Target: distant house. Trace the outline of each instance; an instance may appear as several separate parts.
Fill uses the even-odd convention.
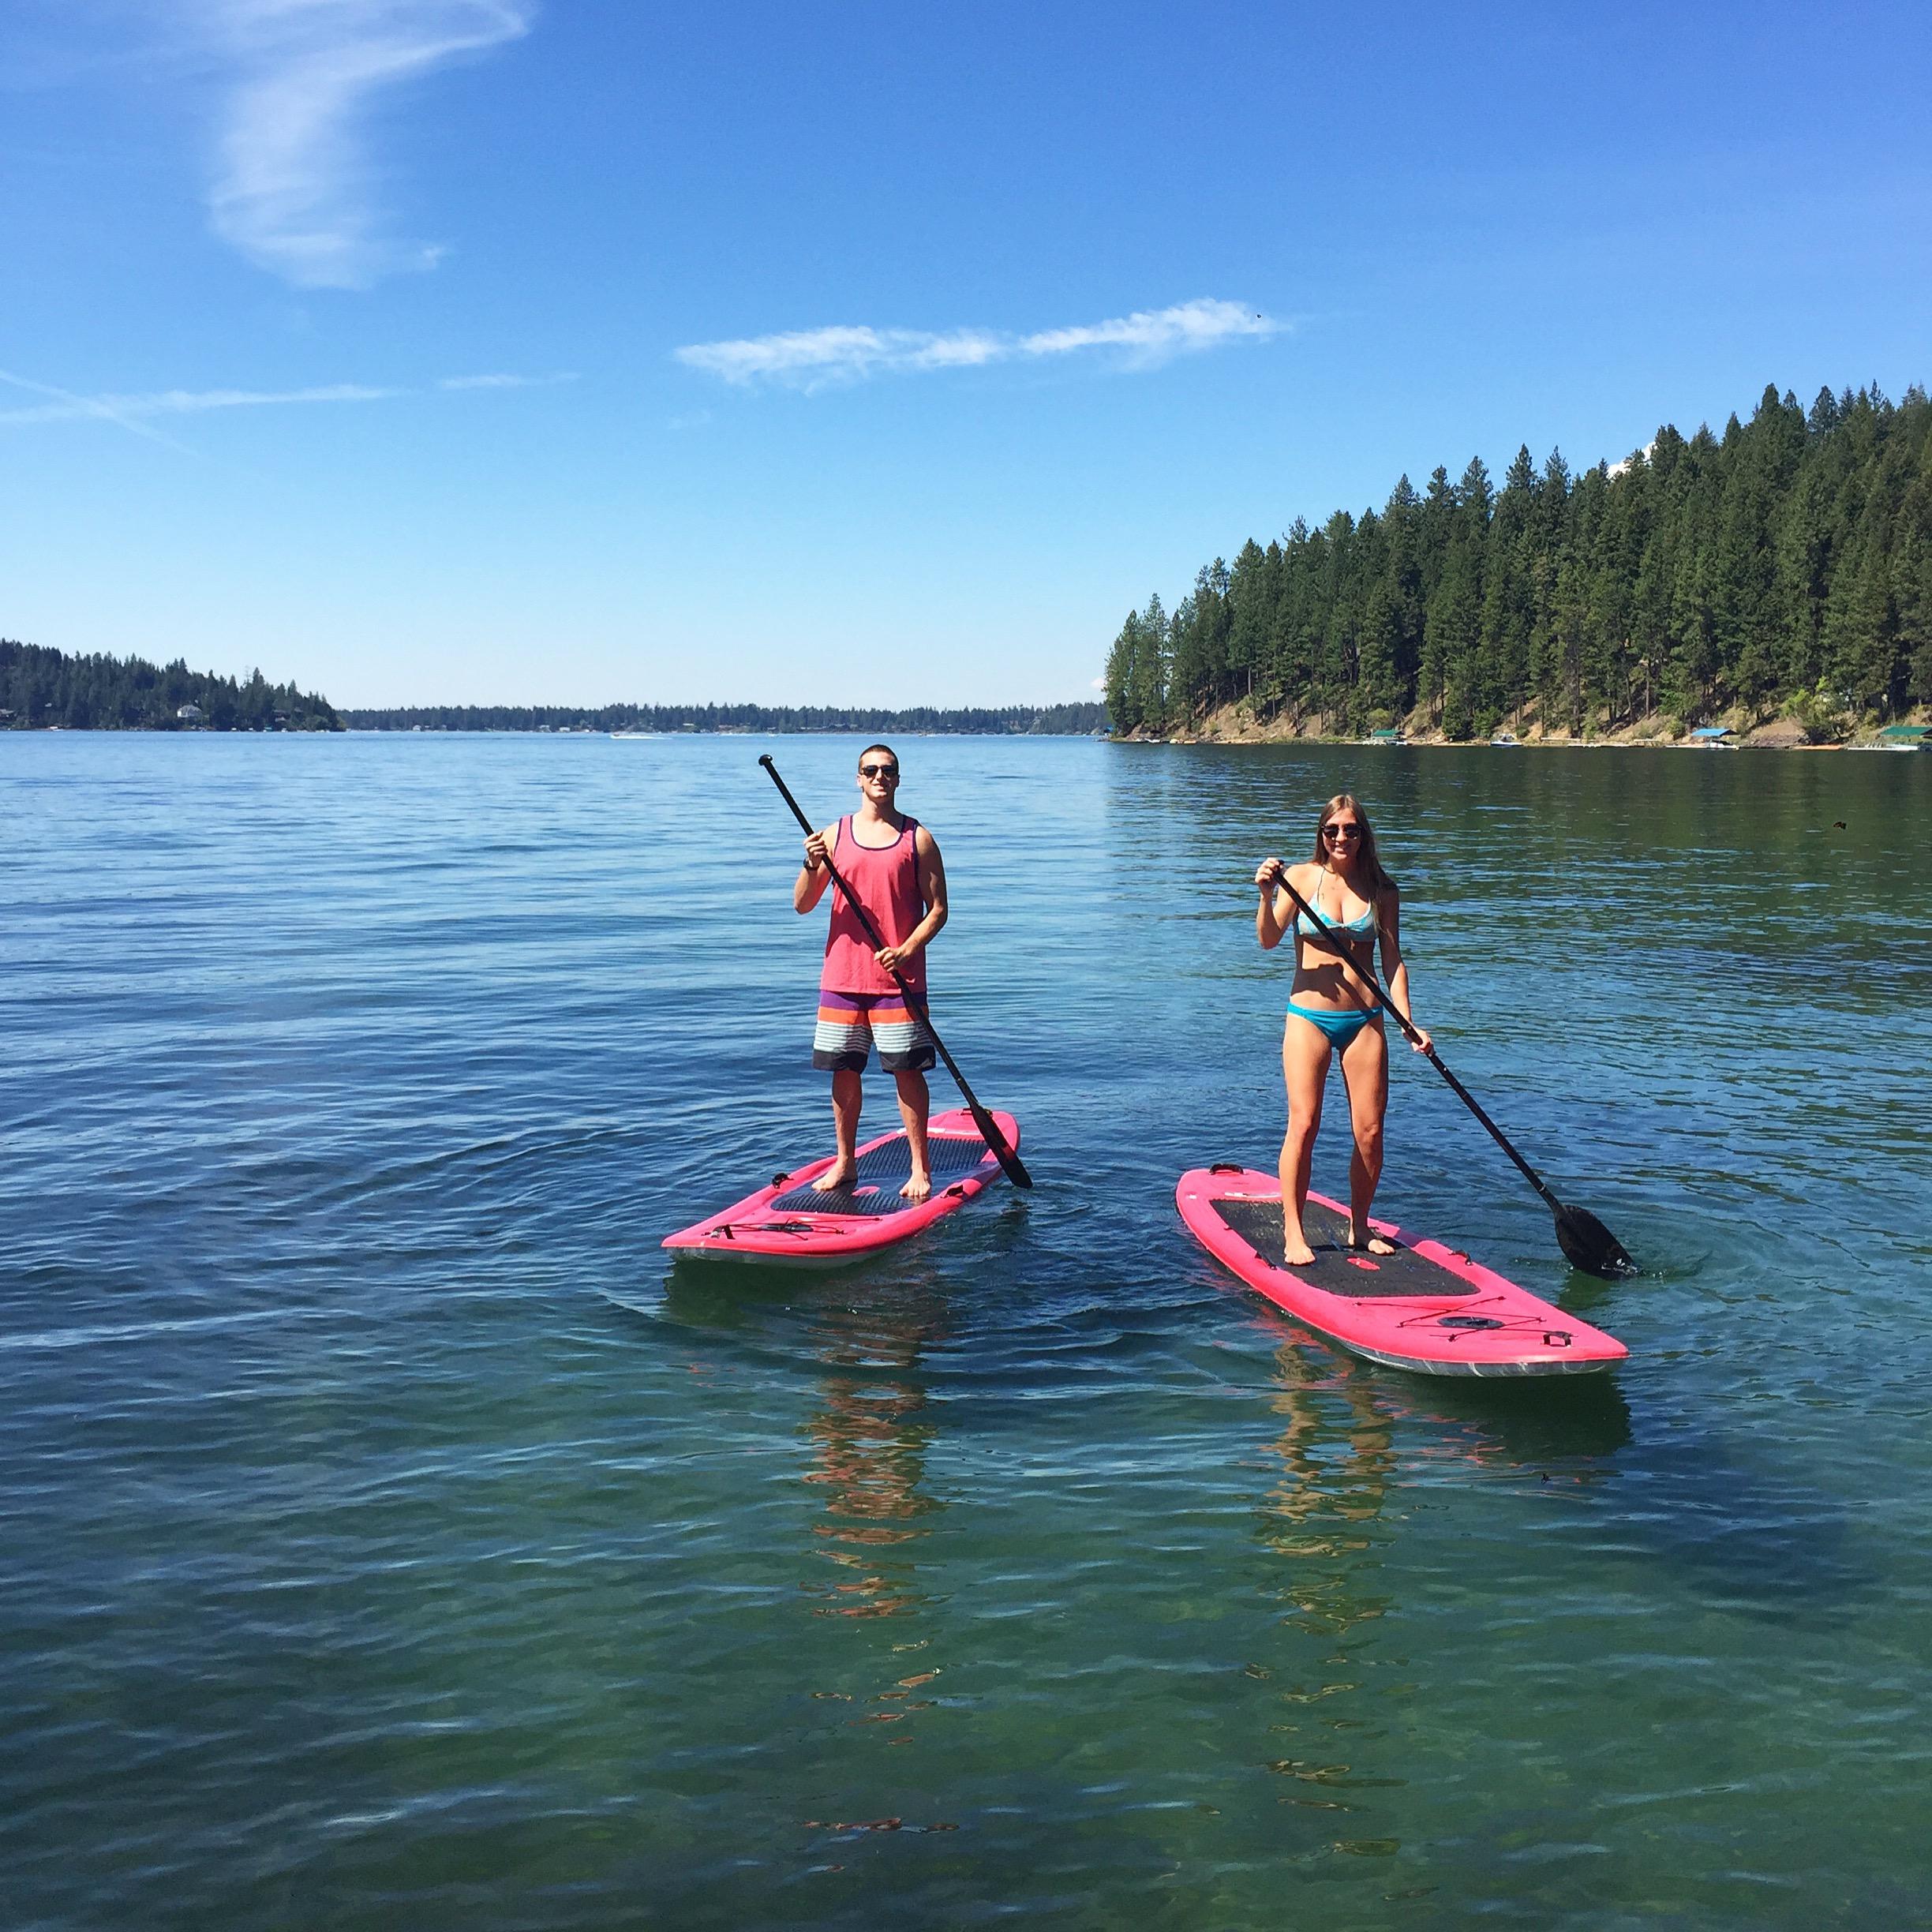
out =
[[[1916,748],[1926,743],[1928,734],[1927,726],[1908,724],[1898,724],[1885,727],[1878,734],[1880,742],[1891,747],[1908,749]],[[0,717],[7,715],[0,712]]]
[[[1689,734],[1690,739],[1698,744],[1714,746],[1718,745],[1732,735],[1731,727],[1720,725],[1695,728]]]
[[[175,714],[178,721],[189,723],[197,723],[204,721],[204,713],[198,706],[188,702],[178,707]]]
[[[1390,746],[1401,744],[1403,741],[1400,730],[1395,728],[1376,728],[1370,731],[1364,743],[1367,744]]]

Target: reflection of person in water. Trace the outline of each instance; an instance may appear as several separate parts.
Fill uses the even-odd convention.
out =
[[[837,1583],[809,1587],[826,1597],[818,1614],[859,1617],[893,1616],[917,1608],[909,1550],[892,1556],[927,1533],[917,1521],[939,1506],[922,1491],[925,1453],[934,1431],[925,1417],[926,1390],[916,1375],[921,1350],[941,1332],[940,1309],[931,1295],[919,1291],[908,1301],[903,1285],[870,1304],[829,1312],[820,1335],[820,1357],[826,1365],[822,1406],[806,1426],[816,1449],[807,1481],[826,1487],[826,1518],[814,1533],[833,1546],[826,1553],[846,1574]]]
[[[1372,1379],[1331,1355],[1307,1352],[1294,1342],[1286,1342],[1276,1357],[1276,1390],[1271,1405],[1287,1425],[1273,1446],[1283,1464],[1283,1481],[1271,1492],[1267,1515],[1301,1526],[1329,1516],[1347,1523],[1371,1520],[1380,1515],[1394,1468],[1393,1418],[1380,1411]],[[1329,1451],[1338,1430],[1331,1414],[1331,1398],[1339,1397],[1349,1411],[1345,1451],[1339,1458]],[[1318,1553],[1327,1546],[1309,1543],[1294,1553]]]
[[[1279,1584],[1286,1623],[1316,1639],[1321,1663],[1314,1672],[1273,1672],[1278,1714],[1269,1728],[1284,1750],[1267,1769],[1305,1789],[1284,1800],[1331,1813],[1354,1812],[1361,1802],[1350,1795],[1362,1780],[1349,1750],[1346,1762],[1337,1757],[1345,1734],[1363,1727],[1365,1678],[1373,1663],[1372,1638],[1364,1632],[1358,1650],[1355,1632],[1387,1614],[1393,1599],[1367,1586],[1385,1580],[1372,1524],[1381,1511],[1395,1470],[1392,1417],[1382,1408],[1373,1376],[1326,1350],[1285,1337],[1276,1354],[1271,1406],[1286,1425],[1271,1446],[1281,1461],[1281,1475],[1260,1506],[1260,1536],[1266,1548],[1284,1560]],[[1287,1647],[1291,1657],[1309,1655],[1305,1636]]]
[[[1371,1370],[1306,1344],[1286,1340],[1277,1354],[1274,1407],[1287,1425],[1273,1446],[1283,1466],[1283,1477],[1264,1505],[1269,1541],[1288,1555],[1321,1554],[1365,1547],[1284,1535],[1274,1525],[1370,1522],[1380,1515],[1395,1469],[1395,1430],[1409,1425],[1413,1438],[1405,1451],[1411,1461],[1447,1461],[1517,1481],[1526,1470],[1570,1482],[1590,1484],[1608,1472],[1608,1458],[1630,1441],[1629,1411],[1610,1377],[1589,1377],[1563,1384],[1561,1401],[1547,1400],[1534,1388],[1447,1382],[1428,1383],[1423,1397]]]
[[[1558,1447],[1593,1460],[1628,1441],[1627,1414],[1609,1376],[1566,1380],[1558,1402],[1521,1387],[1507,1395],[1493,1383],[1413,1384],[1344,1359],[1267,1316],[1257,1323],[1279,1339],[1271,1405],[1285,1425],[1271,1446],[1281,1461],[1279,1476],[1258,1503],[1259,1541],[1277,1559],[1282,1622],[1295,1633],[1256,1674],[1271,1679],[1271,1773],[1286,1781],[1282,1802],[1330,1814],[1355,1814],[1368,1829],[1385,1830],[1376,1788],[1395,1784],[1385,1753],[1357,1749],[1357,1739],[1386,1735],[1387,1707],[1376,1683],[1394,1666],[1406,1677],[1401,1645],[1378,1634],[1397,1600],[1387,1586],[1401,1580],[1399,1562],[1384,1563],[1398,1532],[1376,1526],[1397,1477],[1396,1429],[1403,1430],[1402,1458],[1454,1459],[1505,1481],[1522,1482],[1525,1455]],[[1585,1413],[1597,1389],[1606,1392],[1593,1416]],[[1590,1480],[1588,1463],[1571,1479]]]

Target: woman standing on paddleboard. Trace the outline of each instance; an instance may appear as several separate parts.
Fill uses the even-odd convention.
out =
[[[1367,989],[1378,947],[1389,999],[1411,1023],[1407,970],[1399,949],[1399,892],[1380,864],[1368,816],[1352,795],[1331,798],[1318,818],[1312,862],[1291,867],[1271,856],[1257,868],[1257,936],[1263,949],[1272,950],[1292,930],[1295,941],[1295,972],[1287,1009],[1282,1054],[1289,1117],[1279,1165],[1287,1265],[1306,1265],[1314,1256],[1302,1228],[1313,1151],[1331,1060],[1339,1054],[1355,1144],[1350,1165],[1350,1245],[1380,1255],[1392,1252],[1391,1244],[1371,1231],[1368,1215],[1383,1164],[1383,1133],[1387,1095],[1387,1047],[1381,1013]],[[1285,883],[1294,887],[1336,937],[1333,945],[1305,915],[1298,916]],[[1419,1029],[1414,1050],[1425,1050],[1430,1036]]]

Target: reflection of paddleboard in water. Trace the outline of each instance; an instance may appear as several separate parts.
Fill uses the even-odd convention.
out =
[[[903,1129],[871,1141],[857,1150],[856,1180],[849,1185],[821,1193],[811,1182],[833,1164],[829,1156],[805,1163],[732,1207],[666,1237],[661,1245],[674,1253],[707,1259],[824,1267],[854,1260],[903,1239],[957,1209],[1001,1174],[1000,1164],[964,1109],[935,1114],[928,1125],[928,1152],[933,1192],[924,1202],[908,1203],[899,1193],[911,1172],[909,1148]],[[991,1117],[1010,1148],[1017,1149],[1020,1132],[1012,1115],[994,1112]]]
[[[1623,1343],[1564,1313],[1462,1254],[1432,1240],[1407,1241],[1390,1223],[1371,1220],[1372,1231],[1398,1244],[1395,1254],[1375,1256],[1345,1246],[1349,1214],[1340,1204],[1311,1193],[1304,1226],[1316,1254],[1313,1264],[1290,1268],[1282,1262],[1283,1221],[1278,1177],[1222,1163],[1184,1174],[1177,1189],[1177,1206],[1190,1232],[1242,1281],[1322,1336],[1370,1361],[1429,1375],[1510,1376],[1571,1374],[1605,1369],[1627,1356]]]

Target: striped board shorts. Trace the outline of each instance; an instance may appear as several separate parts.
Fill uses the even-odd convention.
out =
[[[886,1072],[919,1071],[933,1067],[936,1056],[930,1035],[911,1012],[904,997],[897,992],[880,994],[850,994],[821,990],[814,1040],[813,1066],[818,1070],[863,1070],[875,1039],[882,1066]]]

